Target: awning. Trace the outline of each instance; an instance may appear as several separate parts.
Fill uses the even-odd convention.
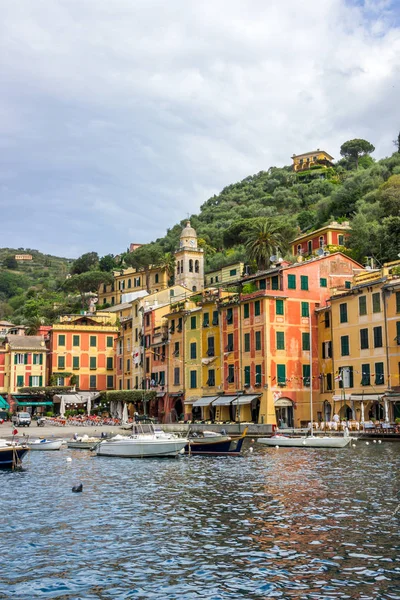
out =
[[[193,407],[209,406],[212,402],[218,399],[218,396],[214,396],[212,397],[204,397],[197,400],[193,403]]]
[[[257,395],[241,395],[243,396],[238,396],[238,398],[231,403],[234,405],[246,405],[252,403],[252,401],[257,399],[261,396]]]
[[[340,395],[333,395],[332,397],[333,401],[339,402],[345,400],[350,400],[351,398],[351,394],[342,394]]]
[[[351,394],[350,399],[356,401],[381,401],[383,396],[380,394]]]
[[[279,398],[274,402],[274,406],[277,407],[291,407],[293,406],[293,402],[290,399],[286,398]]]
[[[29,402],[21,402],[19,401],[17,402],[18,406],[30,406],[34,407],[39,406],[53,406],[53,402],[49,401],[39,402],[33,402],[35,401]]]
[[[213,402],[213,406],[217,406],[230,405],[232,401],[234,401],[237,397],[237,395],[233,395],[235,396],[220,396],[218,399]]]
[[[165,391],[161,392],[157,392],[156,394],[156,397],[159,398],[164,397],[166,393]]]
[[[3,409],[8,410],[10,407],[7,401],[0,395],[0,409]]]

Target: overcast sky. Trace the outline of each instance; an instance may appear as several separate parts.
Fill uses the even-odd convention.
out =
[[[202,203],[225,186],[268,167],[291,164],[290,155],[321,148],[338,158],[341,143],[358,136],[374,143],[377,159],[395,151],[392,142],[400,128],[400,1],[324,0],[318,3],[284,0],[1,0],[0,43],[0,246],[36,248],[44,252],[71,257],[93,250],[101,255],[123,251],[130,242],[146,243],[155,239],[190,213],[197,213]]]

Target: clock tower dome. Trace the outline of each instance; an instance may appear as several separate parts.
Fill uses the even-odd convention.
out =
[[[190,221],[187,221],[186,225],[182,231],[180,237],[180,247],[175,253],[176,262],[175,271],[175,283],[184,286],[193,291],[202,291],[204,286],[204,254],[203,249],[198,247],[196,230],[190,226]]]

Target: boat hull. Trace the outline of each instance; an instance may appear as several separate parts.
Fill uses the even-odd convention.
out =
[[[35,451],[53,451],[60,450],[63,444],[63,440],[43,440],[38,442],[28,442],[27,444],[30,450]]]
[[[264,445],[275,447],[288,447],[311,448],[344,448],[350,443],[351,439],[350,437],[311,437],[287,438],[282,436],[276,437],[274,436],[269,438],[259,438],[257,442]]]
[[[87,442],[79,441],[68,441],[67,443],[67,447],[71,449],[82,449],[91,450],[98,442],[99,444],[99,440],[95,440]]]
[[[174,457],[181,453],[187,444],[187,439],[178,439],[154,440],[143,440],[139,439],[133,440],[113,440],[115,439],[101,441],[94,449],[97,456],[103,456],[127,458],[165,457]]]
[[[22,461],[23,457],[29,452],[29,448],[20,446],[11,446],[6,448],[0,448],[0,468],[12,468],[16,466],[16,462]]]
[[[189,444],[185,448],[185,454],[202,455],[237,455],[241,453],[244,437],[244,436],[236,438],[231,438],[215,441],[211,441],[208,439],[206,441],[199,438],[191,440]]]

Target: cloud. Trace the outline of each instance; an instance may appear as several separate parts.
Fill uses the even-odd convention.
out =
[[[145,243],[158,237],[189,213],[196,213],[206,198],[231,183],[273,165],[289,164],[291,154],[322,147],[338,158],[341,142],[354,137],[364,137],[375,144],[377,158],[391,153],[399,124],[400,15],[396,2],[325,0],[317,7],[296,1],[226,0],[196,2],[149,0],[68,0],[31,2],[25,0],[9,4],[0,24],[0,83],[4,92],[0,99],[0,193],[3,246],[32,247],[69,257],[92,249],[102,254],[121,251],[132,241]]]

